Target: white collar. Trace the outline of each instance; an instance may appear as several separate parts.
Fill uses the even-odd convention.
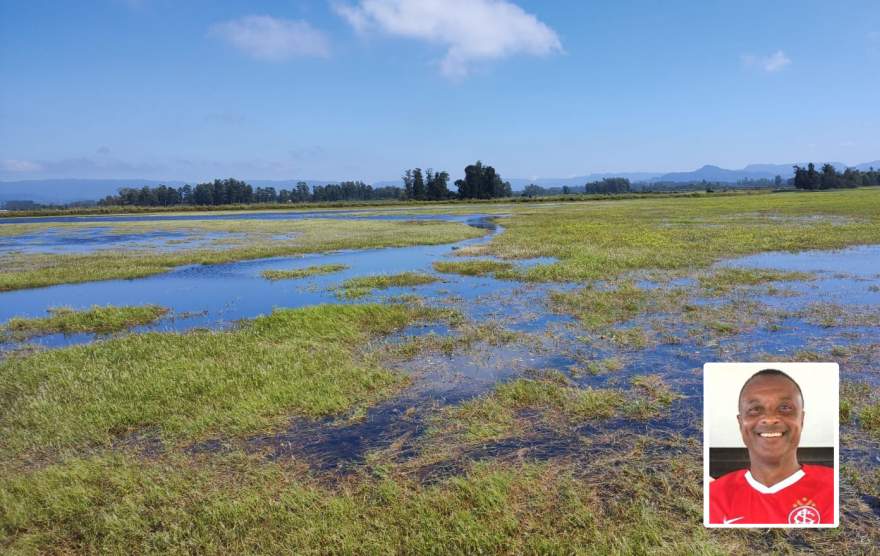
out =
[[[802,478],[805,474],[802,468],[788,477],[777,483],[768,487],[754,479],[749,470],[745,474],[745,479],[752,488],[763,494],[774,494],[795,483]]]

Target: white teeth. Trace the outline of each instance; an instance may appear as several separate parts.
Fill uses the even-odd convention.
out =
[[[771,433],[759,433],[760,436],[766,438],[770,438],[781,437],[783,433],[779,432],[775,432]]]

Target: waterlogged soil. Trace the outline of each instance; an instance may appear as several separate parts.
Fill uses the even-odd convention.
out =
[[[543,459],[615,449],[622,436],[644,434],[659,439],[681,436],[698,441],[702,435],[702,366],[706,361],[839,360],[842,380],[880,387],[876,356],[880,354],[878,324],[871,319],[880,312],[880,245],[823,252],[769,253],[722,262],[708,272],[729,267],[762,268],[813,273],[812,279],[735,288],[721,296],[700,289],[696,274],[686,277],[634,276],[640,288],[661,291],[684,290],[688,303],[633,318],[596,331],[551,303],[552,292],[572,292],[584,284],[523,283],[490,277],[435,273],[432,262],[468,260],[456,252],[488,241],[502,230],[484,215],[354,215],[350,210],[333,213],[337,218],[439,218],[465,222],[488,230],[485,237],[452,245],[349,251],[180,268],[168,273],[142,279],[107,281],[0,293],[0,324],[14,316],[39,317],[50,307],[69,306],[157,304],[171,309],[171,317],[133,331],[182,331],[199,327],[224,328],[280,307],[298,307],[322,303],[351,303],[395,300],[457,309],[467,323],[490,326],[495,331],[445,350],[428,346],[402,357],[396,349],[419,337],[460,337],[466,334],[462,325],[434,324],[407,328],[376,349],[388,367],[410,375],[412,384],[400,394],[362,413],[321,420],[292,419],[284,430],[245,438],[218,438],[189,447],[194,453],[243,448],[264,453],[271,459],[295,459],[319,470],[343,472],[357,468],[379,454],[398,463],[422,457],[426,435],[443,409],[491,392],[497,383],[556,370],[580,387],[632,390],[633,377],[657,374],[678,397],[649,419],[619,417],[588,421],[564,431],[536,424],[526,435],[471,445],[425,471],[426,475],[453,473],[465,459],[524,457]],[[339,296],[338,286],[351,277],[406,272],[426,273],[440,278],[432,284],[380,290],[354,300]],[[842,427],[841,462],[876,468],[880,463],[880,442],[851,423]],[[290,270],[330,264],[347,265],[343,271],[293,280],[269,281],[260,276],[264,270]],[[93,341],[94,335],[56,335],[30,340],[46,348]],[[309,218],[308,213],[263,213],[252,215],[217,215],[213,218]],[[45,219],[39,221],[133,221],[145,216]],[[210,218],[186,215],[149,217],[157,220]],[[515,261],[520,266],[550,262],[546,260]],[[331,211],[313,213],[325,219]],[[595,285],[614,289],[616,283]]]

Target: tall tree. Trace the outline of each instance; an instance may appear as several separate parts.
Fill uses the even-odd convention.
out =
[[[833,165],[829,163],[825,163],[822,167],[820,179],[820,189],[830,189],[839,187],[838,181],[838,175]]]
[[[413,172],[411,169],[407,169],[402,177],[404,184],[404,193],[405,199],[409,200],[414,198],[414,193],[413,184],[414,180],[413,176]]]
[[[512,189],[509,183],[502,180],[493,167],[484,165],[478,160],[474,165],[468,165],[465,169],[465,178],[462,180],[458,180],[454,183],[458,188],[458,194],[459,198],[473,198],[486,199],[498,197],[507,197],[512,195]]]
[[[417,200],[425,200],[427,197],[427,190],[421,168],[415,168],[412,172],[412,186],[413,198]]]
[[[448,187],[449,174],[444,171],[439,171],[434,174],[430,168],[427,172],[428,181],[427,186],[427,198],[430,200],[442,200],[448,198],[449,194]]]

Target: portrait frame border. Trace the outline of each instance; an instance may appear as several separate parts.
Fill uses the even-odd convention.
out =
[[[839,527],[840,511],[840,423],[839,419],[840,385],[840,367],[838,363],[833,361],[821,362],[808,361],[774,362],[730,362],[715,361],[704,363],[702,372],[703,384],[702,392],[703,400],[703,526],[710,529],[750,529],[759,528],[830,529]],[[812,524],[801,525],[788,523],[758,524],[735,524],[709,523],[709,472],[710,468],[709,453],[709,427],[707,421],[707,383],[706,374],[716,366],[745,365],[754,366],[756,372],[762,368],[778,368],[784,372],[793,366],[808,365],[833,365],[837,380],[835,384],[835,396],[838,406],[835,413],[837,426],[833,429],[834,471],[834,519],[832,523]]]

